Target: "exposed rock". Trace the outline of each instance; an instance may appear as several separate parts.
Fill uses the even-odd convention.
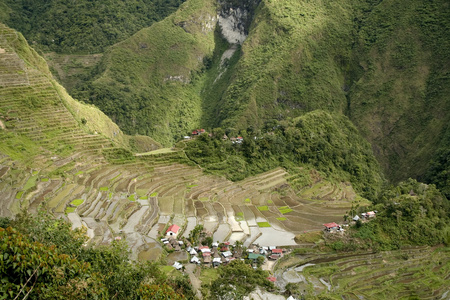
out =
[[[222,34],[225,38],[230,44],[242,44],[246,39],[248,35],[248,30],[250,26],[253,16],[253,12],[255,8],[260,4],[260,0],[248,0],[235,3],[234,1],[219,1],[222,7],[221,11],[220,11],[218,23],[222,30]]]

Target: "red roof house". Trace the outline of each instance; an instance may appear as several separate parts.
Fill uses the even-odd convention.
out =
[[[172,224],[174,225],[172,225],[167,229],[166,234],[166,235],[173,236],[177,235],[180,228],[178,225]]]
[[[272,254],[282,254],[282,249],[274,249],[270,252],[272,252]]]
[[[276,282],[276,278],[274,276],[270,276],[266,278],[268,279],[268,280],[272,282]]]
[[[337,223],[334,222],[330,223],[323,224],[326,228],[326,230],[333,230],[338,228],[340,226]]]

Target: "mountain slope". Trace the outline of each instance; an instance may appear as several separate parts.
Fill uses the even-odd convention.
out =
[[[98,106],[118,124],[130,134],[136,133],[149,135],[168,146],[183,136],[191,128],[198,126],[201,114],[201,100],[199,96],[199,86],[194,84],[196,74],[202,68],[204,56],[211,55],[214,49],[214,30],[217,19],[215,1],[192,0],[183,4],[177,12],[164,20],[140,31],[129,39],[110,48],[103,58],[101,65],[102,72],[85,89],[87,94],[78,93],[77,97],[88,101]]]
[[[28,46],[22,35],[1,24],[0,57],[0,87],[1,99],[0,118],[2,125],[1,131],[3,142],[1,146],[2,152],[14,157],[19,154],[24,156],[20,159],[27,165],[31,166],[36,164],[36,156],[40,156],[43,152],[63,158],[70,154],[72,148],[78,146],[83,147],[83,140],[74,136],[91,136],[92,140],[111,141],[110,143],[127,147],[128,141],[119,128],[99,110],[91,106],[81,104],[73,100],[60,85],[54,81],[45,61],[32,49]],[[24,145],[22,150],[31,151],[22,153],[16,149],[20,148]],[[44,163],[52,163],[47,159]],[[73,139],[74,143],[69,142]]]
[[[349,101],[349,113],[353,122],[359,127],[363,135],[371,142],[375,153],[390,178],[396,182],[407,177],[423,178],[431,159],[437,155],[439,148],[448,148],[450,107],[448,95],[450,91],[450,4],[446,1],[425,2],[421,1],[409,1],[404,3],[396,1],[382,1],[361,22],[361,28],[358,38],[358,45],[354,54],[361,68],[360,75],[354,83],[348,95]]]
[[[449,4],[443,0],[431,2],[415,1],[358,1],[348,0],[338,2],[258,1],[245,1],[239,4],[232,1],[222,1],[217,9],[219,16],[227,17],[227,9],[232,8],[234,12],[231,29],[238,33],[243,29],[248,38],[237,43],[224,40],[228,27],[220,22],[214,35],[214,6],[212,2],[196,0],[186,2],[176,14],[113,47],[103,60],[97,77],[75,94],[79,98],[97,105],[117,122],[126,132],[148,134],[167,146],[198,126],[210,128],[221,127],[228,132],[246,130],[259,131],[272,122],[299,116],[316,109],[346,114],[357,126],[363,136],[371,143],[375,153],[389,179],[396,181],[411,177],[424,178],[431,161],[443,161],[436,156],[438,149],[448,147],[447,137],[449,119],[448,82],[449,49],[448,44]],[[205,37],[201,26],[186,28],[192,19],[202,20],[199,7],[208,8],[209,32]]]

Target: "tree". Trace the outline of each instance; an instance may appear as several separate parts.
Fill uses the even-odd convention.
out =
[[[198,243],[203,231],[203,225],[199,224],[200,225],[196,225],[194,229],[189,233],[189,237],[188,238],[190,242],[194,245]]]
[[[61,252],[60,249],[54,246],[48,246],[38,242],[32,241],[26,236],[9,227],[6,229],[0,228],[0,239],[1,251],[0,276],[1,280],[0,291],[0,299],[13,298],[22,294],[21,298],[42,299],[108,299],[108,291],[103,282],[102,276],[94,271],[89,264]]]
[[[262,287],[268,290],[273,289],[274,287],[273,283],[267,280],[269,273],[260,269],[254,269],[250,266],[239,260],[235,260],[226,266],[219,268],[219,277],[211,283],[210,290],[212,299],[242,299],[258,286]]]
[[[176,293],[170,285],[164,283],[162,284],[154,284],[148,285],[150,284],[143,285],[139,288],[138,293],[139,299],[146,300],[175,300],[186,299],[183,295]]]

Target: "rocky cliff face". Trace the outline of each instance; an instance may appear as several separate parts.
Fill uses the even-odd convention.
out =
[[[230,44],[242,44],[246,40],[253,17],[254,11],[259,4],[261,0],[249,0],[245,1],[219,1],[221,8],[219,15],[219,19],[218,23],[221,29],[222,34],[225,38]]]

